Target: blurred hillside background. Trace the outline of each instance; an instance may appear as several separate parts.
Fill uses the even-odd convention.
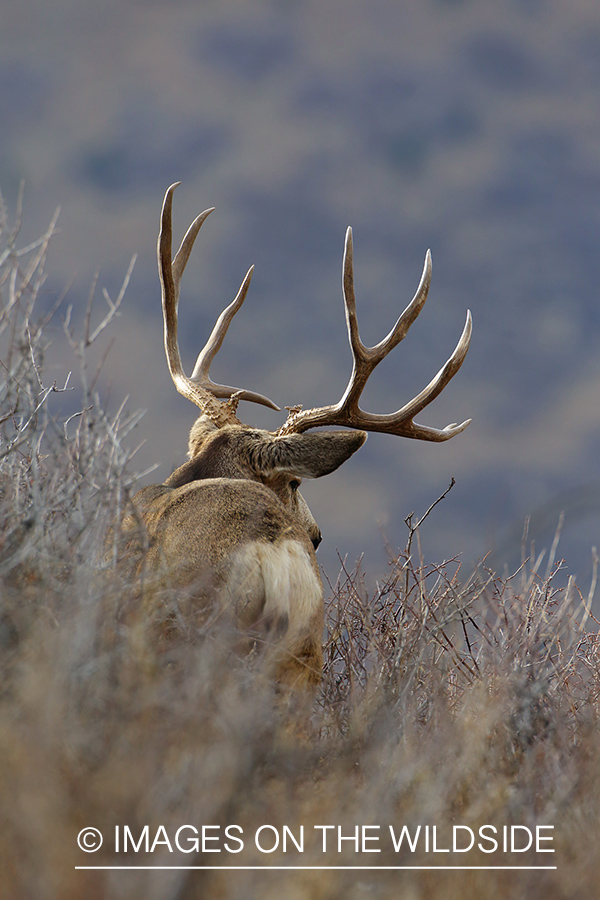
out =
[[[214,378],[266,393],[280,405],[323,405],[339,399],[351,372],[339,278],[346,225],[354,228],[356,286],[362,337],[369,345],[382,339],[417,288],[426,249],[432,249],[434,270],[430,299],[408,337],[373,376],[362,405],[373,411],[390,413],[426,385],[451,352],[461,332],[467,306],[474,312],[474,338],[466,362],[453,383],[419,419],[438,427],[473,417],[468,431],[446,444],[436,445],[377,435],[338,473],[302,488],[325,535],[319,559],[332,579],[337,573],[336,549],[352,563],[364,551],[364,566],[373,578],[382,572],[385,536],[394,552],[406,542],[405,516],[423,512],[455,476],[457,484],[427,524],[422,543],[429,561],[461,554],[466,567],[490,550],[495,568],[518,565],[524,518],[529,515],[537,550],[550,545],[561,509],[566,518],[559,553],[585,590],[591,576],[591,548],[600,538],[600,5],[592,0],[330,0],[207,0],[203,2],[86,0],[4,0],[0,14],[0,190],[13,211],[21,181],[25,182],[23,242],[40,236],[60,204],[59,232],[50,251],[46,295],[49,308],[68,286],[67,300],[81,316],[95,270],[114,296],[134,253],[139,254],[102,379],[115,407],[127,393],[130,409],[148,409],[135,435],[143,444],[135,457],[139,470],[160,463],[144,483],[162,480],[183,461],[194,408],[175,393],[164,359],[155,245],[163,190],[176,179],[184,183],[175,196],[175,233],[178,240],[193,217],[208,205],[218,208],[203,229],[184,281],[180,311],[180,344],[189,371],[219,311],[232,299],[250,263],[256,265],[252,288],[215,364]],[[73,364],[57,326],[50,367],[60,384]],[[244,404],[239,410],[246,421],[275,430],[284,416]]]

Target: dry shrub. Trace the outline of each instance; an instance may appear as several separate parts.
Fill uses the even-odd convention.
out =
[[[146,612],[152,585],[118,572],[115,540],[105,554],[106,533],[127,506],[136,481],[125,439],[138,418],[120,410],[110,416],[104,411],[88,369],[89,352],[115,317],[123,291],[94,329],[92,300],[78,335],[65,316],[63,338],[78,364],[78,375],[60,386],[44,383],[45,336],[59,312],[36,313],[52,226],[40,242],[20,250],[3,214],[0,259],[2,367],[0,489],[0,897],[22,900],[86,898],[398,898],[590,898],[597,893],[600,775],[598,724],[600,644],[588,606],[573,583],[557,587],[560,566],[524,561],[519,573],[500,579],[484,567],[464,578],[457,560],[430,567],[420,557],[417,526],[409,519],[409,541],[373,594],[366,594],[359,571],[343,567],[327,601],[324,683],[310,710],[278,693],[263,677],[260,652],[242,658],[235,651],[237,637],[218,624],[178,629],[178,639],[164,649]],[[554,854],[445,852],[453,826],[554,826]],[[253,836],[265,824],[305,839],[304,851],[261,853]],[[438,871],[384,867],[556,865],[557,870]],[[186,824],[220,839],[188,854],[190,829],[182,833],[183,848],[178,850],[173,836]],[[86,854],[77,847],[77,834],[92,825],[106,838],[99,853]],[[114,853],[115,826],[127,826],[141,850]],[[364,825],[380,853],[356,852],[353,841],[337,839],[353,835]],[[243,852],[223,852],[226,826],[243,828]],[[396,852],[388,827],[422,834],[413,852],[405,839]],[[83,870],[75,866],[201,866],[197,869]],[[168,614],[178,616],[180,598],[165,591],[157,599]],[[425,827],[437,826],[437,853],[424,846]],[[372,869],[276,869],[285,866],[376,866]],[[144,834],[157,843],[152,853],[144,853]],[[330,825],[327,853],[322,850],[323,825]],[[275,833],[266,828],[262,844],[267,848]],[[228,870],[222,866],[271,866]]]

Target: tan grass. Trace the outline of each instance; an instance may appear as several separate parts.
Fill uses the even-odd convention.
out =
[[[105,318],[92,328],[93,306],[77,333],[67,316],[65,338],[79,369],[59,386],[44,381],[45,334],[60,312],[37,313],[45,259],[54,224],[38,244],[19,251],[17,232],[3,213],[0,252],[1,431],[0,462],[0,899],[124,898],[410,898],[430,900],[593,898],[598,894],[600,820],[599,639],[588,605],[573,582],[559,587],[560,566],[524,558],[520,571],[502,579],[482,567],[466,576],[455,559],[434,566],[423,561],[412,521],[407,544],[371,595],[364,591],[359,569],[342,571],[328,592],[323,683],[309,713],[285,704],[262,675],[260,651],[243,659],[235,651],[237,637],[218,625],[182,626],[166,651],[158,643],[143,600],[150,586],[125,580],[103,550],[106,531],[126,506],[136,482],[126,441],[136,419],[121,408],[110,416],[103,410],[87,360],[89,348],[109,330],[121,299],[107,302]],[[393,848],[389,829],[438,827],[438,848],[445,848],[453,825],[484,826],[554,826],[554,854],[453,853]],[[173,836],[181,825],[212,826],[222,852],[184,852],[160,842],[153,852],[114,853],[116,825],[136,836]],[[219,866],[375,866],[369,869],[86,871],[76,865]],[[264,824],[306,839],[304,851],[262,853],[254,845],[254,834]],[[553,871],[391,870],[385,866],[498,865],[557,865]],[[350,840],[337,849],[337,828],[348,838],[358,826],[379,837],[378,853],[356,852]],[[86,854],[77,847],[77,834],[88,825],[100,829],[106,841],[99,853]],[[223,829],[234,824],[243,828],[244,850],[238,854],[223,851]],[[166,592],[157,599],[176,618],[179,598]],[[322,825],[333,825],[326,854],[322,849]]]

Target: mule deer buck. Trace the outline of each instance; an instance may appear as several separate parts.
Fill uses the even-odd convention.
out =
[[[405,336],[427,299],[432,265],[428,251],[418,291],[387,337],[374,347],[365,347],[359,336],[353,285],[352,232],[347,230],[343,268],[343,291],[353,368],[345,393],[337,404],[312,409],[292,408],[285,422],[275,433],[244,425],[235,415],[240,399],[279,409],[271,400],[255,392],[213,383],[209,369],[231,322],[245,300],[253,270],[249,269],[233,302],[222,312],[189,377],[184,374],[177,339],[180,282],[198,232],[212,209],[205,210],[191,225],[172,260],[172,201],[177,182],[166,191],[157,248],[164,320],[164,342],[170,374],[178,391],[199,407],[201,413],[189,432],[189,459],[162,484],[142,488],[133,499],[135,514],[124,524],[125,534],[141,521],[145,527],[147,540],[145,565],[155,572],[164,572],[171,586],[185,587],[196,610],[216,609],[228,614],[238,628],[262,635],[275,679],[283,684],[308,687],[319,682],[322,662],[323,593],[315,551],[321,539],[319,529],[299,491],[301,478],[319,478],[334,471],[362,446],[370,430],[440,443],[464,431],[470,420],[441,429],[416,424],[413,418],[438,396],[459,369],[467,353],[472,329],[469,312],[461,337],[451,357],[424,390],[395,413],[385,415],[363,412],[358,401],[372,371]],[[350,431],[306,433],[322,426],[346,426]]]

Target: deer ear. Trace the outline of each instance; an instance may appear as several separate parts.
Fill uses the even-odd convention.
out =
[[[286,471],[307,478],[318,478],[333,472],[364,444],[368,433],[361,431],[342,431],[338,432],[304,433],[273,438],[267,454],[271,471]]]

